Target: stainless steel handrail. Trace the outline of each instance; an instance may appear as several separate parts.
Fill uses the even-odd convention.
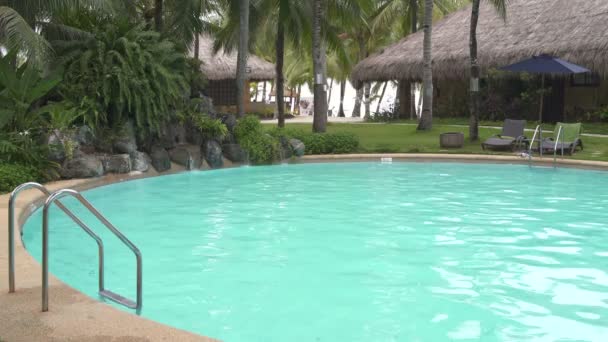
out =
[[[533,145],[535,141],[537,136],[540,138],[538,139],[539,145],[539,155],[542,159],[542,152],[543,154],[542,147],[542,129],[541,125],[538,125],[535,130],[533,137],[529,145],[528,156],[529,161],[529,165],[531,168],[533,149]]]
[[[561,137],[562,142],[561,147],[561,156],[563,160],[564,154],[564,147],[563,126],[559,126],[557,137],[554,148],[554,152],[553,167],[556,168],[557,166],[556,160],[557,158],[557,150],[559,143]]]
[[[40,184],[33,182],[28,182],[16,187],[11,193],[9,199],[8,231],[9,247],[9,293],[15,293],[15,247],[14,243],[15,239],[14,234],[16,217],[15,219],[15,207],[17,196],[23,191],[29,189],[36,189],[43,193],[47,197],[51,195],[50,191]],[[96,234],[59,201],[56,202],[58,207],[86,232],[89,236],[95,240],[98,246],[99,256],[99,284],[100,292],[104,287],[104,262],[103,243],[100,237]]]
[[[142,258],[141,253],[137,247],[115,227],[94,207],[77,191],[70,189],[64,189],[55,192],[49,196],[45,202],[43,210],[43,226],[42,230],[43,236],[42,247],[43,251],[42,290],[42,312],[48,311],[48,269],[49,265],[48,256],[48,240],[49,212],[50,206],[55,202],[64,197],[70,196],[75,198],[82,204],[99,220],[135,254],[137,265],[137,299],[134,305],[118,299],[119,296],[112,294],[112,296],[105,295],[102,288],[99,294],[120,304],[124,305],[139,312],[142,307]],[[103,269],[99,270],[103,273]]]

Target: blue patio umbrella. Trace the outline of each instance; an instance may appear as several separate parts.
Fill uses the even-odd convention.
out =
[[[500,68],[500,70],[515,72],[521,72],[541,74],[541,87],[544,88],[545,82],[545,74],[553,74],[564,75],[586,73],[591,73],[589,69],[549,55],[542,55],[538,56],[535,56],[507,66]],[[542,118],[544,97],[541,94],[539,117],[539,122],[542,122]]]

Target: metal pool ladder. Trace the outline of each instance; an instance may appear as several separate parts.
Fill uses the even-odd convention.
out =
[[[529,146],[528,155],[529,166],[532,167],[532,163],[533,147],[535,141],[538,141],[539,155],[542,159],[543,152],[542,145],[542,129],[541,125],[538,125],[535,130],[531,141],[530,142]],[[538,140],[537,139],[538,136]]]
[[[554,148],[553,167],[556,168],[557,166],[557,152],[558,146],[562,146],[561,147],[561,159],[563,159],[564,155],[564,146],[563,127],[560,125],[558,130],[557,139],[556,139]],[[562,143],[563,144],[559,145],[560,140],[561,138]]]
[[[15,269],[14,260],[15,248],[14,244],[15,206],[17,195],[24,190],[34,188],[39,190],[47,197],[43,209],[43,224],[42,228],[43,240],[42,252],[43,256],[42,279],[42,312],[48,311],[48,248],[49,210],[53,202],[92,238],[97,242],[99,254],[99,295],[134,310],[141,311],[142,305],[142,258],[141,253],[135,245],[114,226],[77,191],[70,189],[59,190],[52,193],[42,185],[38,183],[30,182],[21,185],[14,189],[9,199],[9,293],[15,292]],[[135,254],[137,266],[137,294],[136,302],[104,288],[104,249],[102,239],[58,200],[69,196],[74,197],[84,206]]]

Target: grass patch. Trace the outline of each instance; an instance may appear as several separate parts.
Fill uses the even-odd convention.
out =
[[[582,123],[582,129],[583,133],[592,134],[604,134],[608,135],[608,123],[602,122],[597,123]],[[469,126],[468,118],[433,118],[434,125],[458,125]],[[483,120],[479,122],[481,126],[502,127],[504,121],[495,121]],[[544,131],[552,131],[556,125],[543,122],[542,127]],[[526,129],[535,129],[538,124],[538,122],[528,121],[526,125]],[[417,120],[400,120],[395,123],[404,123],[417,125]]]
[[[441,124],[434,124],[433,130],[422,132],[416,131],[416,126],[393,124],[353,124],[331,123],[327,126],[329,133],[348,132],[355,134],[359,139],[360,147],[358,153],[438,153],[473,154],[512,155],[511,152],[482,151],[481,142],[493,135],[500,133],[499,129],[480,128],[480,141],[472,142],[468,139],[468,127],[457,127]],[[567,158],[589,160],[608,161],[608,138],[583,137],[585,150]],[[453,149],[442,149],[439,145],[439,134],[447,132],[461,132],[465,134],[465,144],[463,148]],[[311,124],[295,123],[287,123],[286,127],[293,129],[298,129],[310,132],[312,128]],[[265,129],[271,129],[275,125],[265,125]]]

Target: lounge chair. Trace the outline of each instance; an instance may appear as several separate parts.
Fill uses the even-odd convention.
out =
[[[528,141],[524,135],[524,131],[526,124],[526,120],[516,120],[506,119],[503,124],[502,133],[489,138],[481,144],[484,151],[486,148],[493,149],[508,149],[513,151],[518,147],[524,147],[527,145]]]
[[[553,132],[553,137],[549,138],[543,140],[542,145],[543,151],[552,152],[557,148],[557,153],[561,153],[563,148],[564,153],[571,155],[575,152],[578,146],[583,151],[583,143],[580,138],[581,130],[581,123],[577,123],[567,124],[558,122]],[[557,145],[556,143],[557,137],[560,127],[562,127],[562,134]]]

